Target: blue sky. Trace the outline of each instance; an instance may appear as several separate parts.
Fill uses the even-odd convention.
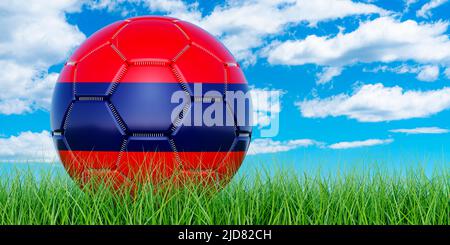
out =
[[[302,0],[188,1],[134,0],[130,1],[116,0],[86,1],[76,0],[48,1],[47,5],[38,0],[27,3],[20,1],[1,1],[0,31],[3,33],[0,42],[0,161],[47,161],[55,157],[49,134],[49,107],[52,89],[62,65],[74,49],[87,37],[110,22],[138,15],[169,15],[195,23],[213,34],[227,46],[242,65],[247,79],[256,93],[269,94],[276,92],[281,95],[280,104],[260,103],[254,107],[269,119],[280,116],[279,132],[274,137],[264,138],[260,131],[267,126],[267,121],[256,126],[248,160],[269,161],[275,158],[295,162],[308,161],[314,163],[335,164],[339,162],[381,162],[401,166],[420,162],[425,165],[432,162],[447,163],[450,143],[450,39],[450,1],[442,0],[376,0],[366,1]]]

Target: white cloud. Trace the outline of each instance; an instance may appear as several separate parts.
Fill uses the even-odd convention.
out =
[[[310,100],[306,100],[296,103],[304,117],[311,118],[319,118],[345,116],[363,122],[375,122],[427,117],[450,108],[450,88],[448,87],[436,90],[423,91],[417,90],[410,90],[404,91],[400,86],[386,87],[381,83],[364,85],[356,90],[351,95],[345,94],[340,94],[324,99],[317,98]]]
[[[417,16],[426,18],[431,17],[431,10],[438,7],[443,4],[447,2],[449,0],[432,0],[422,6],[416,13]]]
[[[433,23],[418,23],[412,20],[401,22],[391,17],[381,17],[374,20],[361,23],[359,27],[354,31],[349,33],[340,33],[333,37],[310,35],[303,40],[290,40],[283,42],[275,42],[264,53],[268,60],[272,64],[301,65],[310,63],[314,64],[330,66],[343,66],[361,62],[365,63],[378,62],[406,61],[411,60],[424,64],[433,63],[441,63],[446,64],[450,63],[450,40],[446,33],[449,23],[441,21]]]
[[[447,78],[450,79],[450,67],[447,67],[444,72]]]
[[[35,132],[25,131],[27,132],[22,132],[17,136],[12,136],[8,138],[0,138],[0,161],[18,161],[41,162],[54,162],[58,160],[51,136],[48,131],[43,131],[39,133]]]
[[[347,149],[354,148],[367,147],[371,146],[380,145],[389,144],[393,142],[393,139],[367,139],[369,140],[359,141],[341,142],[329,145],[328,147],[332,149]]]
[[[66,19],[65,14],[79,10],[81,3],[75,0],[54,0],[43,2],[38,0],[24,1],[5,0],[0,2],[0,34],[0,74],[0,114],[19,114],[32,111],[41,108],[48,108],[53,87],[57,74],[47,74],[48,67],[63,61],[71,50],[83,41],[85,37],[76,26],[69,24]]]
[[[447,133],[450,131],[447,129],[445,129],[437,127],[416,127],[418,128],[404,129],[398,129],[390,130],[390,132],[396,133],[415,134],[442,134]]]
[[[435,65],[427,65],[422,68],[418,74],[417,77],[418,80],[429,82],[435,81],[439,76],[439,67]]]
[[[252,155],[268,153],[284,152],[288,151],[302,147],[307,147],[315,145],[322,145],[322,143],[309,139],[300,139],[285,141],[275,141],[269,138],[260,138],[252,141],[248,151],[248,155]]]
[[[325,67],[322,72],[317,75],[317,84],[324,84],[330,82],[334,77],[339,76],[342,72],[342,68],[340,67]]]
[[[342,0],[338,1],[332,0],[246,0],[242,1],[230,0],[221,5],[214,8],[211,13],[204,16],[198,8],[198,2],[189,4],[179,0],[134,0],[130,2],[137,4],[141,3],[148,7],[149,11],[158,11],[197,24],[221,39],[238,59],[247,63],[252,63],[256,61],[255,49],[264,45],[264,39],[274,35],[279,35],[286,31],[290,26],[305,22],[312,26],[320,22],[344,17],[353,15],[376,14],[386,14],[386,11],[374,5],[370,4],[353,2],[350,0]],[[104,0],[102,1],[97,1],[97,7],[103,7],[113,11],[121,11],[126,10],[125,13],[129,11],[129,6],[122,5],[126,1],[120,0]]]

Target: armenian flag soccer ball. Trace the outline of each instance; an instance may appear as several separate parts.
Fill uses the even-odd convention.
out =
[[[80,46],[66,63],[61,73],[55,89],[52,107],[51,121],[53,138],[63,164],[72,177],[86,182],[94,177],[111,180],[117,186],[142,180],[139,176],[151,177],[144,179],[157,183],[177,175],[176,179],[197,178],[217,181],[230,179],[242,163],[249,145],[251,134],[250,116],[252,112],[249,103],[233,103],[226,98],[228,93],[247,94],[248,88],[244,75],[233,57],[225,47],[209,34],[195,25],[177,19],[165,17],[136,17],[109,25],[95,33]],[[208,115],[215,123],[211,124],[204,120]],[[236,113],[244,107],[244,113]]]

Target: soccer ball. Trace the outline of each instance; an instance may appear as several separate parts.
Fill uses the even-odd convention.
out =
[[[228,50],[212,36],[200,28],[187,22],[167,17],[138,17],[116,22],[98,31],[85,41],[72,55],[63,68],[54,91],[51,114],[52,136],[63,165],[71,176],[84,182],[93,178],[108,179],[117,187],[142,181],[157,183],[170,179],[204,179],[227,182],[235,173],[242,163],[249,145],[252,131],[251,124],[251,106],[247,99],[242,103],[232,103],[227,97],[228,93],[248,94],[248,86],[240,67]],[[244,113],[236,113],[242,108]]]

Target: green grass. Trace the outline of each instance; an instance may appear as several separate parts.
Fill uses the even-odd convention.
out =
[[[194,185],[187,185],[181,188],[156,189],[151,186],[142,186],[132,195],[126,194],[123,190],[119,193],[100,187],[95,190],[86,186],[83,191],[63,174],[46,174],[37,180],[33,174],[20,172],[0,179],[0,224],[154,224],[382,224],[432,224],[449,225],[450,171],[437,171],[429,177],[420,170],[415,170],[400,174],[386,174],[383,170],[367,171],[351,171],[326,177],[319,174],[291,174],[288,170],[272,173],[268,178],[263,172],[250,179],[237,177],[221,191]]]

